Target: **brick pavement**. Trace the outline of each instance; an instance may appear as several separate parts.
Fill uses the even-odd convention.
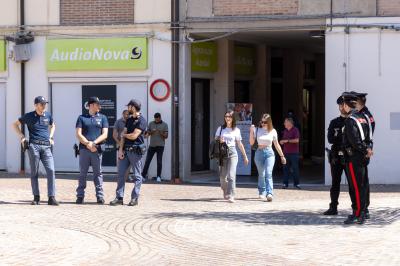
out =
[[[42,206],[30,206],[31,195],[29,179],[0,173],[0,265],[190,265],[343,265],[347,264],[376,265],[400,265],[398,234],[400,230],[400,186],[376,186],[372,195],[371,220],[363,226],[343,226],[342,222],[350,211],[350,203],[347,193],[340,194],[340,216],[326,217],[319,214],[327,208],[329,195],[326,187],[314,187],[301,190],[286,190],[276,189],[274,201],[269,203],[258,200],[256,188],[247,187],[239,188],[236,203],[231,204],[221,200],[221,190],[215,186],[152,184],[143,184],[143,194],[138,207],[121,206],[117,207],[95,205],[94,184],[88,181],[86,204],[81,206],[74,205],[76,178],[57,180],[57,199],[63,203],[58,207],[45,205],[46,181],[41,178]],[[113,199],[116,186],[115,182],[105,182],[105,190],[107,202]],[[130,191],[132,184],[128,184],[126,197]]]

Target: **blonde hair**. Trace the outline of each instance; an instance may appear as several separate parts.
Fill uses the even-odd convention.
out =
[[[268,131],[272,131],[274,129],[271,116],[269,115],[271,114],[266,113],[262,115],[260,120],[259,125],[260,128],[263,127],[262,121],[264,120],[268,123],[267,124]]]

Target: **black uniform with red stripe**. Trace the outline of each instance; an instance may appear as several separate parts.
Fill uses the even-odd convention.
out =
[[[369,110],[365,105],[360,111],[366,118],[368,123],[369,123],[370,129],[372,129],[372,134],[370,134],[369,142],[368,144],[371,149],[373,149],[373,141],[372,137],[375,130],[375,120],[373,116]],[[366,175],[365,173],[367,186],[366,205],[366,210],[368,213],[368,208],[370,204],[370,193],[369,182],[368,169],[369,159],[367,162],[366,171]]]
[[[345,121],[345,125],[343,131],[343,146],[345,150],[346,170],[349,180],[350,190],[353,195],[351,196],[353,213],[356,217],[364,217],[366,208],[367,187],[366,178],[366,166],[368,163],[367,155],[370,141],[369,126],[365,116],[361,113],[353,110],[349,117]]]
[[[330,197],[331,199],[330,208],[336,210],[337,208],[340,191],[341,176],[345,170],[343,146],[342,147],[343,136],[342,131],[345,123],[346,117],[340,116],[332,120],[331,119],[328,129],[328,143],[332,144],[329,158],[330,168],[331,166],[332,185],[330,191]]]

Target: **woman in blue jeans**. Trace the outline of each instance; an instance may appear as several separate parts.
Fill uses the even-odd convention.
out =
[[[257,128],[253,124],[250,129],[250,144],[253,146],[256,142],[258,147],[255,153],[255,163],[257,167],[258,175],[258,183],[259,199],[267,199],[267,201],[273,201],[273,180],[272,175],[273,169],[275,162],[275,155],[272,146],[273,143],[277,151],[280,156],[282,164],[286,164],[286,160],[284,156],[280,145],[278,141],[278,138],[276,130],[273,127],[271,116],[268,114],[263,114],[260,122]]]

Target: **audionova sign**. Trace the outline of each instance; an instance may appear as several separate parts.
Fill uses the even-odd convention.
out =
[[[47,70],[52,71],[81,71],[104,70],[143,70],[147,69],[148,51],[147,42],[147,38],[104,38],[102,39],[61,39],[47,40],[46,49]]]

